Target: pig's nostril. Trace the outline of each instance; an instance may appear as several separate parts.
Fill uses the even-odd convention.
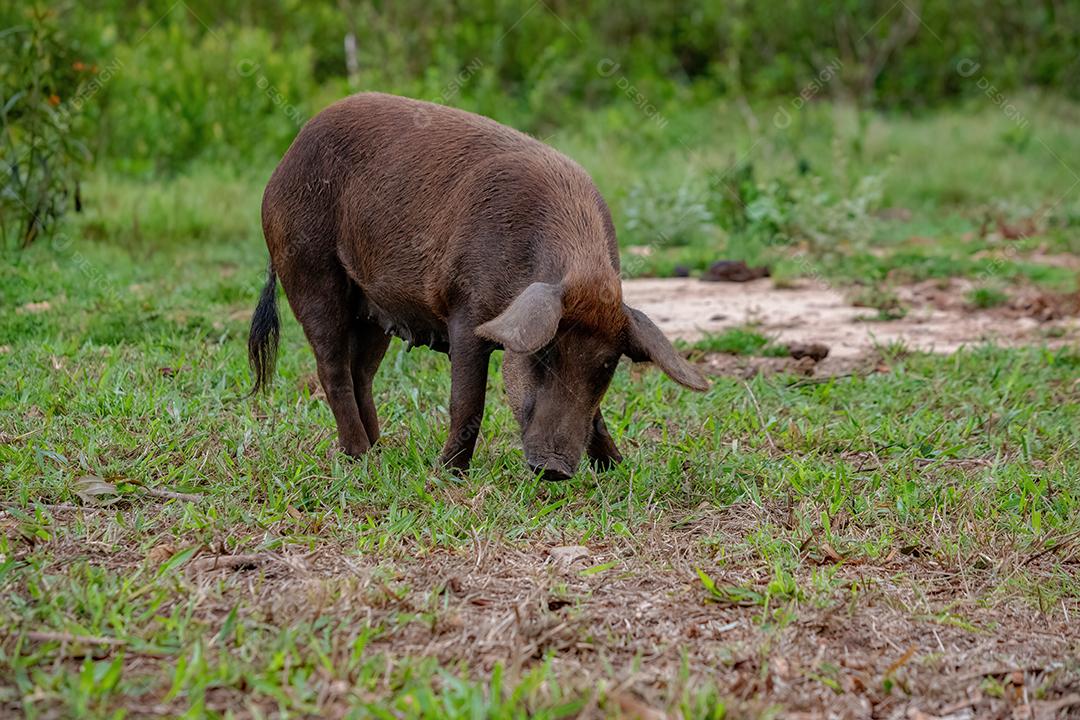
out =
[[[558,466],[534,465],[530,464],[530,470],[535,474],[539,474],[544,481],[560,481],[569,479],[572,473],[566,469]]]

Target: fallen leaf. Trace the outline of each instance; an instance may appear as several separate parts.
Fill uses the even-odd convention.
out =
[[[556,565],[563,569],[568,569],[575,562],[590,557],[591,553],[587,547],[574,545],[575,546],[560,546],[549,549],[548,553]]]
[[[841,563],[845,559],[827,542],[822,542],[821,549],[826,558],[833,563]]]
[[[668,720],[669,717],[667,713],[649,706],[643,701],[630,693],[624,692],[614,696],[617,705],[623,716],[631,720]]]
[[[104,481],[101,477],[93,475],[79,477],[74,483],[74,492],[86,504],[102,506],[111,505],[121,500],[117,487],[111,483]]]
[[[164,543],[151,548],[147,555],[147,561],[155,565],[159,565],[167,560],[176,553],[175,547],[168,543]]]

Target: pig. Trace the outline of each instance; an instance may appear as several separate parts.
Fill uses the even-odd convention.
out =
[[[275,283],[279,282],[314,352],[318,376],[336,421],[340,445],[347,455],[362,456],[381,436],[371,384],[392,337],[449,354],[451,369],[450,426],[440,462],[459,473],[469,467],[484,411],[489,355],[501,348],[506,393],[520,428],[524,455],[530,470],[548,480],[566,479],[577,472],[583,453],[601,470],[620,462],[622,457],[604,423],[600,405],[621,357],[654,364],[679,384],[702,392],[709,386],[701,374],[680,356],[648,316],[623,304],[617,239],[609,209],[586,170],[539,140],[482,116],[432,103],[379,93],[360,93],[331,104],[304,126],[271,176],[262,201],[262,226],[270,257],[267,280],[252,319],[248,346],[255,393],[267,387],[274,370],[279,332]]]

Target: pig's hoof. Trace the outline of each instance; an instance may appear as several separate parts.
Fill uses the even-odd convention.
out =
[[[440,459],[440,464],[456,476],[462,478],[466,476],[470,466],[470,461],[461,459],[460,457],[446,457],[444,454]]]
[[[342,452],[353,459],[359,459],[370,450],[370,445],[364,446],[355,445],[347,446],[342,445]]]

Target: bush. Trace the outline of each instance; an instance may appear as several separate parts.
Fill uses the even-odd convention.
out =
[[[79,203],[77,177],[90,156],[83,141],[82,107],[87,95],[95,85],[98,68],[80,59],[76,44],[56,26],[57,13],[50,9],[32,7],[27,9],[21,23],[8,27],[0,37],[0,47],[7,61],[0,72],[0,129],[3,135],[0,162],[0,230],[6,243],[13,238],[24,247],[51,230],[65,211]]]
[[[312,76],[313,57],[309,48],[275,49],[271,36],[264,28],[226,27],[212,33],[198,31],[191,19],[177,12],[155,27],[136,45],[118,48],[116,61],[120,68],[112,82],[106,86],[101,110],[108,120],[103,124],[102,151],[128,172],[175,173],[195,161],[210,160],[245,165],[255,162],[271,167],[280,157],[314,109],[308,103],[316,94]]]
[[[673,191],[656,187],[651,184],[634,184],[623,203],[624,229],[634,244],[666,246],[676,246],[692,244],[707,232],[713,218],[704,201],[693,189],[689,183],[685,181]]]

